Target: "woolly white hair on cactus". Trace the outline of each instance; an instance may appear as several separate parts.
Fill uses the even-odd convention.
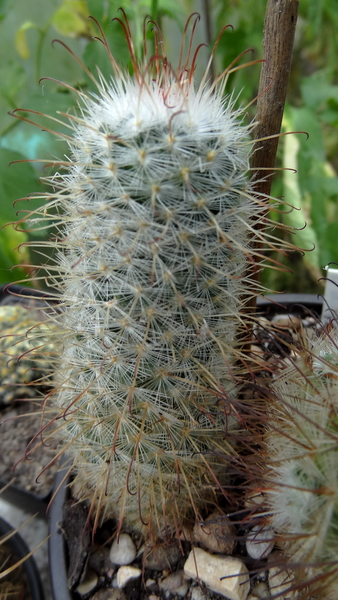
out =
[[[254,196],[249,178],[250,127],[242,124],[245,110],[235,109],[233,100],[222,96],[230,68],[213,83],[207,82],[208,70],[198,88],[193,81],[197,51],[190,61],[191,42],[186,62],[174,69],[164,56],[160,30],[155,28],[156,54],[140,64],[136,59],[127,21],[122,22],[135,71],[132,76],[117,64],[100,29],[112,66],[113,78],[106,82],[99,73],[96,95],[79,91],[78,113],[63,115],[72,135],[66,136],[71,156],[59,163],[65,171],[45,179],[54,192],[46,196],[47,205],[22,220],[42,228],[46,219],[51,219],[59,232],[55,238],[38,246],[55,249],[54,265],[47,265],[46,285],[60,291],[60,310],[53,316],[53,342],[60,350],[55,359],[55,390],[44,403],[57,409],[56,432],[62,441],[58,456],[65,452],[73,461],[76,491],[95,505],[98,513],[117,516],[123,522],[157,531],[177,525],[193,508],[196,514],[224,483],[225,455],[234,453],[229,432],[239,424],[228,410],[228,398],[236,392],[236,362],[241,355],[238,340],[244,328],[241,311],[251,297],[261,293],[261,285],[248,275],[254,262],[259,270],[265,260],[257,249],[264,240],[264,232],[254,230],[254,222],[265,221],[266,202]]]
[[[336,600],[338,593],[338,372],[338,329],[334,328],[330,333],[325,333],[320,340],[314,340],[294,364],[281,373],[273,387],[278,398],[269,415],[267,440],[268,466],[266,477],[266,501],[264,507],[270,515],[269,519],[286,554],[286,567],[293,567],[295,574],[295,582],[300,588],[299,597]]]

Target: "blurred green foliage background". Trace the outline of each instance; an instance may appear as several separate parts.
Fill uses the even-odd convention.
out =
[[[232,25],[221,38],[216,55],[214,74],[219,73],[245,49],[252,48],[254,52],[242,58],[241,62],[261,58],[261,44],[266,0],[114,0],[0,0],[0,228],[0,283],[18,280],[28,280],[28,272],[43,259],[21,244],[33,238],[29,232],[19,232],[5,224],[16,220],[18,211],[33,210],[38,201],[23,200],[13,205],[16,200],[35,192],[47,192],[42,178],[52,170],[38,162],[8,163],[27,159],[62,158],[67,152],[66,144],[47,130],[61,127],[41,116],[20,112],[20,116],[38,123],[38,128],[9,114],[16,108],[29,109],[57,117],[57,111],[65,112],[74,106],[74,94],[61,85],[62,81],[78,89],[93,88],[92,82],[74,58],[59,44],[51,44],[54,38],[64,41],[92,71],[96,64],[108,79],[111,70],[104,46],[92,38],[99,33],[88,16],[92,15],[100,22],[116,60],[131,67],[127,45],[120,24],[112,19],[120,14],[117,9],[122,5],[129,18],[136,50],[141,56],[143,18],[148,14],[163,28],[167,52],[174,65],[178,55],[181,34],[187,17],[195,10],[202,14],[195,42],[208,42],[211,49],[220,29],[228,22]],[[271,272],[264,275],[266,285],[278,291],[313,292],[322,290],[317,280],[323,276],[323,267],[330,262],[338,261],[338,1],[334,0],[300,0],[300,11],[296,34],[293,64],[283,127],[285,131],[306,130],[309,134],[309,139],[302,135],[289,135],[280,140],[276,166],[294,167],[298,172],[279,171],[274,180],[272,193],[298,208],[286,215],[274,214],[275,218],[298,228],[291,241],[303,249],[315,248],[310,252],[295,253],[285,262],[294,273]],[[226,92],[241,92],[239,102],[246,106],[257,94],[260,68],[258,64],[232,74]],[[203,73],[208,59],[208,50],[202,49],[199,56],[199,74]],[[254,118],[255,104],[249,107],[248,119]],[[48,75],[52,80],[38,80]]]

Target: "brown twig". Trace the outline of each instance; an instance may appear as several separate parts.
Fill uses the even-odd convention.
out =
[[[206,41],[210,49],[212,42],[212,36],[213,38],[212,30],[211,13],[210,0],[203,0],[203,12],[205,24]],[[210,69],[210,76],[211,80],[215,80],[215,74],[214,69],[215,71],[214,61],[211,62]]]
[[[266,177],[266,169],[273,169],[275,161],[279,137],[275,135],[280,133],[283,114],[291,66],[293,45],[298,12],[299,0],[268,0],[266,11],[263,36],[263,61],[258,93],[255,137],[258,141],[254,144],[251,165],[253,169],[254,192],[261,200],[270,195],[272,177]],[[254,267],[251,271],[252,278],[257,281],[261,270]],[[256,223],[257,230],[265,226],[261,220]],[[269,203],[267,198],[266,203],[266,215],[269,210]],[[255,309],[255,298],[249,307]]]
[[[255,129],[255,139],[260,139],[280,132],[286,95],[291,67],[293,45],[298,12],[299,0],[268,0],[266,11],[263,36],[263,62],[260,79],[257,106],[257,114],[256,119],[258,123]],[[271,186],[271,176],[262,181],[258,181],[267,174],[259,168],[274,168],[279,137],[255,143],[251,166],[255,169],[253,179],[257,180],[254,191],[260,194],[270,194]]]
[[[266,177],[266,170],[274,168],[279,137],[268,137],[280,133],[283,114],[291,66],[293,45],[299,5],[299,0],[267,0],[263,37],[263,61],[258,92],[255,137],[258,141],[254,143],[251,164],[252,168],[253,191],[262,202],[270,194],[272,177]],[[249,274],[253,281],[258,281],[260,274],[260,268],[254,263],[249,269]],[[250,326],[244,336],[242,350],[249,351],[251,344],[251,334]],[[255,311],[256,297],[245,302],[244,313]],[[256,230],[265,228],[261,218],[255,225]],[[261,243],[256,241],[255,250],[263,250]],[[266,203],[266,215],[268,215],[269,203],[267,198]]]

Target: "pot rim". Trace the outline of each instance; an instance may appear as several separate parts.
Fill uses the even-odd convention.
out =
[[[27,577],[30,592],[33,600],[45,600],[45,597],[39,571],[33,556],[30,556],[21,564]],[[11,549],[14,554],[20,559],[28,555],[30,551],[24,540],[18,532],[16,532],[5,542]],[[15,530],[10,524],[1,517],[0,518],[0,537]]]

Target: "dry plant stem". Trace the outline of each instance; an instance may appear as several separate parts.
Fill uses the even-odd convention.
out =
[[[255,136],[255,140],[263,140],[255,142],[251,163],[253,171],[254,191],[261,200],[266,199],[267,204],[266,213],[268,213],[272,178],[266,176],[267,171],[262,169],[270,169],[274,168],[279,137],[268,137],[280,133],[283,114],[291,66],[293,45],[298,12],[299,0],[268,0],[266,11],[263,36],[263,61],[258,92]],[[252,270],[252,278],[257,282],[260,270],[254,266]],[[248,307],[254,309],[255,305],[255,297],[249,300]],[[257,220],[256,229],[262,228],[262,220]]]
[[[298,12],[299,0],[268,0],[265,19],[263,38],[263,61],[260,79],[257,106],[257,120],[258,124],[255,130],[255,140],[280,133],[286,95],[291,67],[293,44]],[[259,168],[274,168],[279,137],[274,137],[255,144],[251,166],[258,169],[254,173],[253,178],[259,180],[267,174]],[[270,194],[271,184],[271,176],[263,181],[257,181],[255,188],[259,194]]]
[[[212,40],[212,32],[211,13],[210,0],[203,0],[203,13],[205,21],[205,26],[206,40],[209,47],[211,46]],[[210,72],[211,79],[214,80],[215,78],[215,69],[214,64],[212,61]]]

